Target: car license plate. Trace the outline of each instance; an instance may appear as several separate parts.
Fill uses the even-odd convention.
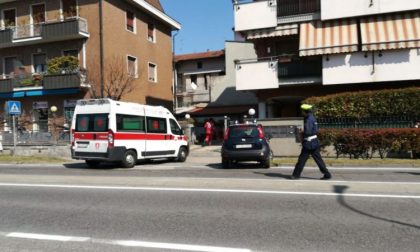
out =
[[[77,148],[87,148],[88,146],[88,144],[77,144]]]
[[[252,144],[242,144],[240,145],[236,145],[236,148],[239,149],[248,148],[252,148]]]

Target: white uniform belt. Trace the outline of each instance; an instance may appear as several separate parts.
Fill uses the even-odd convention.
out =
[[[312,140],[317,138],[317,136],[315,135],[313,136],[311,136],[303,139],[306,141],[312,141]]]

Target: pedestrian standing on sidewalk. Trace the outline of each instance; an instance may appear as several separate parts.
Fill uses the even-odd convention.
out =
[[[204,145],[206,145],[210,146],[212,141],[213,135],[213,126],[209,118],[205,123],[204,126],[206,136],[205,140]]]
[[[304,117],[304,125],[303,134],[302,149],[299,158],[292,175],[290,179],[299,179],[310,154],[312,156],[318,166],[320,171],[323,173],[323,177],[320,179],[326,180],[332,177],[325,164],[320,154],[320,143],[317,137],[318,128],[316,120],[312,113],[312,105],[307,104],[303,104],[301,107]]]

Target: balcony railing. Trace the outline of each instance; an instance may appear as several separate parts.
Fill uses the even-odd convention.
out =
[[[0,31],[0,48],[4,48],[44,42],[49,42],[88,37],[88,28],[87,21],[81,17],[70,18],[70,19],[55,21],[49,21],[45,23],[24,25],[7,28]]]
[[[319,76],[322,74],[322,57],[315,57],[307,59],[303,58],[293,55],[282,56],[278,57],[278,75],[279,79],[285,77],[289,78],[296,77]]]
[[[280,17],[295,15],[303,14],[320,12],[320,0],[277,0],[277,16]]]
[[[293,23],[311,20],[319,18],[321,0],[253,0],[235,0],[234,6],[235,31],[242,31],[260,29],[273,28],[282,23]]]
[[[47,74],[45,75],[26,73],[8,76],[6,76],[2,79],[0,79],[0,93],[7,93],[12,92],[16,89],[31,89],[35,88],[50,89],[54,89],[75,88],[79,87],[85,83],[86,79],[85,75],[79,72],[68,72],[70,73],[56,74]]]

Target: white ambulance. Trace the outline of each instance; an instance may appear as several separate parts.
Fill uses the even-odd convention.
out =
[[[163,107],[159,106],[151,106],[125,102],[116,101],[109,99],[91,99],[77,101],[72,123],[71,134],[71,150],[73,159],[85,160],[87,165],[93,167],[104,161],[120,162],[123,167],[130,168],[134,166],[139,159],[148,159],[167,158],[183,162],[186,160],[189,152],[189,147],[187,139],[178,123],[170,111]]]

